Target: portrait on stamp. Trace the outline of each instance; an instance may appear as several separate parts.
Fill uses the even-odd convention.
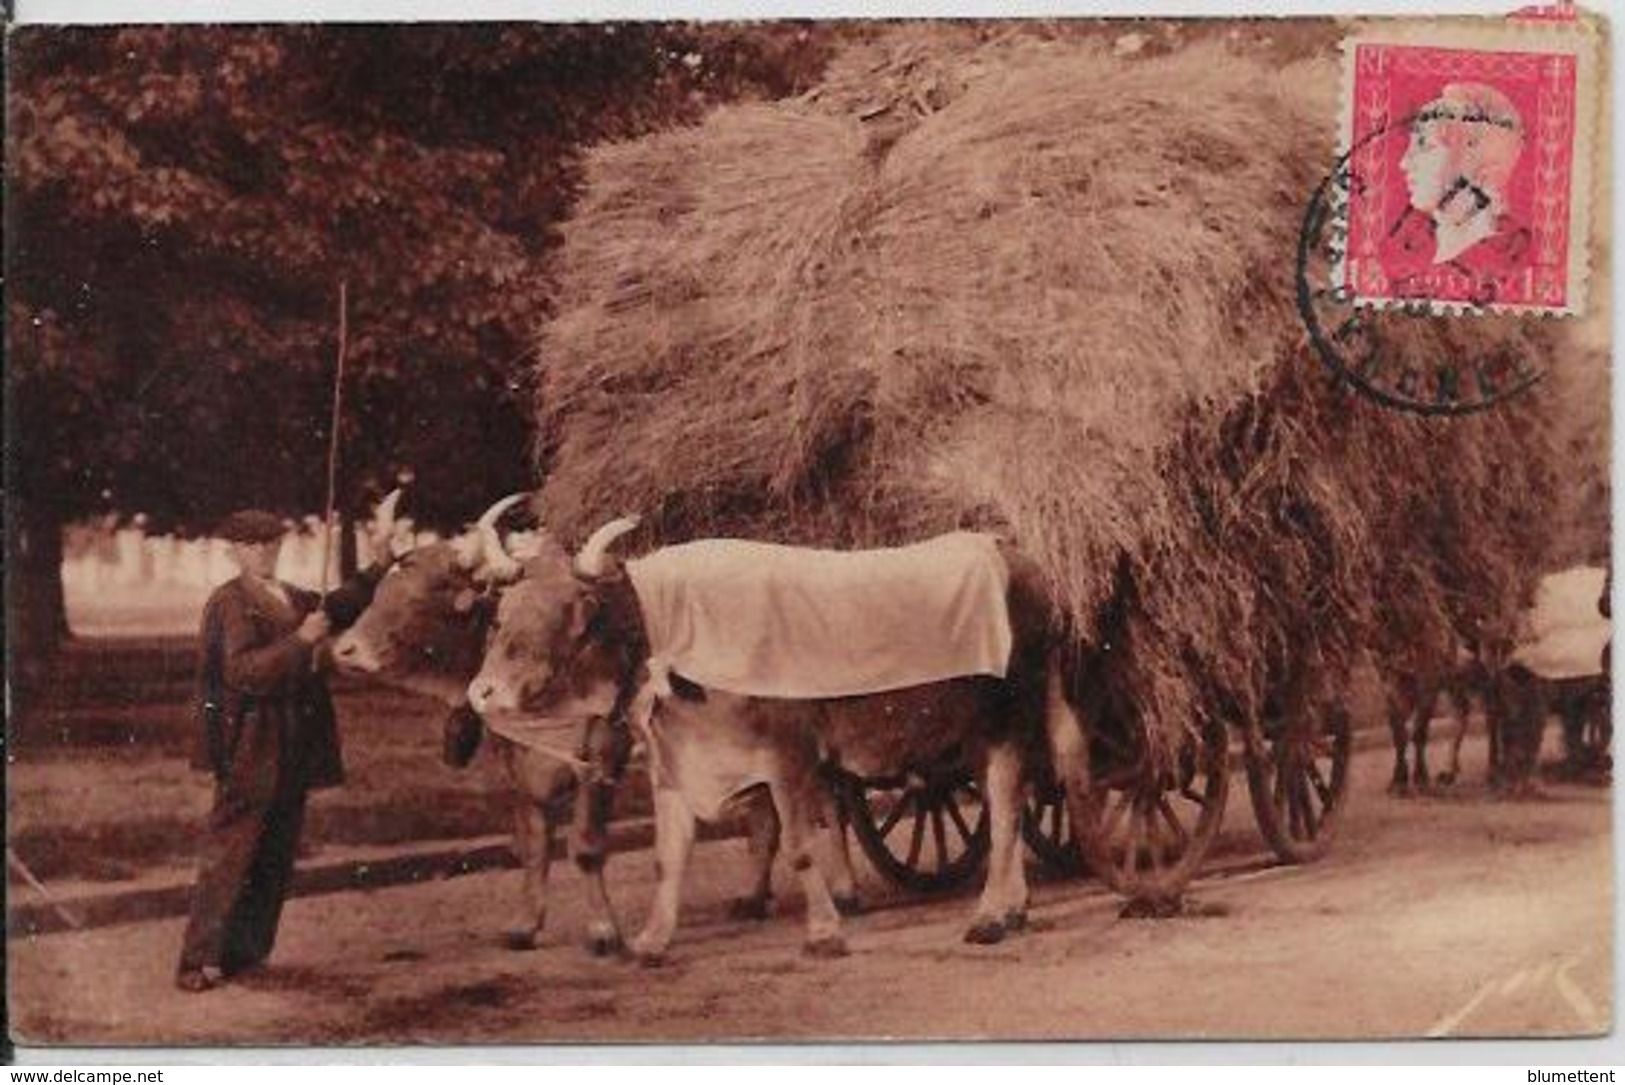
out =
[[[1527,38],[1506,26],[1446,43],[1383,38],[1380,29],[1347,42],[1346,143],[1351,153],[1346,284],[1356,300],[1574,312],[1581,306],[1590,136],[1589,98],[1576,90],[1583,73],[1589,79],[1590,42],[1583,33],[1553,34],[1545,23]]]

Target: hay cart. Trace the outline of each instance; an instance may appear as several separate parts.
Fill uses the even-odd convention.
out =
[[[1284,863],[1304,863],[1321,857],[1329,846],[1346,803],[1351,745],[1349,718],[1338,710],[1316,719],[1276,719],[1228,728],[1214,722],[1177,752],[1173,767],[1158,769],[1128,728],[1102,728],[1090,738],[1092,790],[1082,813],[1093,828],[1080,849],[1058,784],[1040,779],[1031,788],[1022,827],[1024,841],[1044,867],[1058,874],[1079,874],[1084,863],[1114,890],[1135,899],[1162,900],[1177,897],[1197,872],[1220,830],[1234,762],[1244,764],[1255,818],[1269,846]],[[951,762],[918,768],[903,777],[861,778],[836,769],[835,786],[843,814],[870,863],[891,882],[917,892],[945,891],[963,884],[982,868],[989,846],[988,815],[975,779],[962,765]]]
[[[592,149],[554,268],[560,299],[539,351],[538,426],[553,450],[542,500],[560,537],[587,532],[609,508],[645,508],[657,537],[769,537],[839,547],[878,545],[956,528],[1007,524],[1044,566],[1066,620],[1098,627],[1120,597],[1109,559],[1160,569],[1116,615],[1138,675],[1156,675],[1168,692],[1124,691],[1136,712],[1095,715],[1120,723],[1090,737],[1094,787],[1071,818],[1039,780],[1023,831],[1037,855],[1063,867],[1075,851],[1112,886],[1139,898],[1171,897],[1193,877],[1219,833],[1232,770],[1245,768],[1257,823],[1283,860],[1310,861],[1329,846],[1346,798],[1349,752],[1346,720],[1221,710],[1202,689],[1205,656],[1231,656],[1223,681],[1255,701],[1273,654],[1315,660],[1314,691],[1388,630],[1439,627],[1442,598],[1515,598],[1523,592],[1559,465],[1544,396],[1466,426],[1419,426],[1402,411],[1355,409],[1305,341],[1291,252],[1325,263],[1324,245],[1304,254],[1304,205],[1333,159],[1317,77],[1283,74],[1216,42],[1128,65],[1100,50],[1039,41],[951,39],[949,28],[906,28],[872,43],[881,57],[932,56],[952,71],[936,109],[901,126],[864,127],[837,95],[716,108],[701,123]],[[990,846],[980,797],[962,758],[887,779],[837,778],[853,833],[881,873],[913,889],[944,889],[974,875]],[[1562,345],[1551,322],[1415,321],[1395,311],[1382,324],[1386,364],[1491,356],[1550,362]],[[874,95],[875,55],[845,53],[853,102]],[[1412,509],[1451,510],[1474,530],[1418,533]],[[1187,726],[1184,739],[1140,738],[1138,712]]]

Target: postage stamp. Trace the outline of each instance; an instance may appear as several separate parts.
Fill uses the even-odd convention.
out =
[[[1596,93],[1595,29],[1586,19],[1516,18],[1387,24],[1360,31],[1345,43],[1341,134],[1350,176],[1346,252],[1336,277],[1356,306],[1421,305],[1438,312],[1506,311],[1573,315],[1583,311],[1588,267],[1588,222]]]

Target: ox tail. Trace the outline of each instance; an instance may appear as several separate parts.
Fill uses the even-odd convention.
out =
[[[1056,782],[1063,788],[1066,808],[1073,828],[1073,840],[1082,842],[1092,830],[1092,820],[1088,815],[1093,784],[1090,765],[1088,736],[1084,720],[1066,694],[1063,664],[1061,652],[1052,652],[1046,669],[1044,714],[1051,764]],[[1087,864],[1089,858],[1086,852],[1079,857]]]

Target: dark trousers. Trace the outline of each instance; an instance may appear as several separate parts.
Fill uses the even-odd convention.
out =
[[[217,788],[202,848],[199,877],[194,893],[180,960],[181,970],[213,965],[231,973],[265,961],[272,950],[285,896],[290,883],[305,811],[306,791],[304,786],[282,786],[269,801],[245,801]]]

